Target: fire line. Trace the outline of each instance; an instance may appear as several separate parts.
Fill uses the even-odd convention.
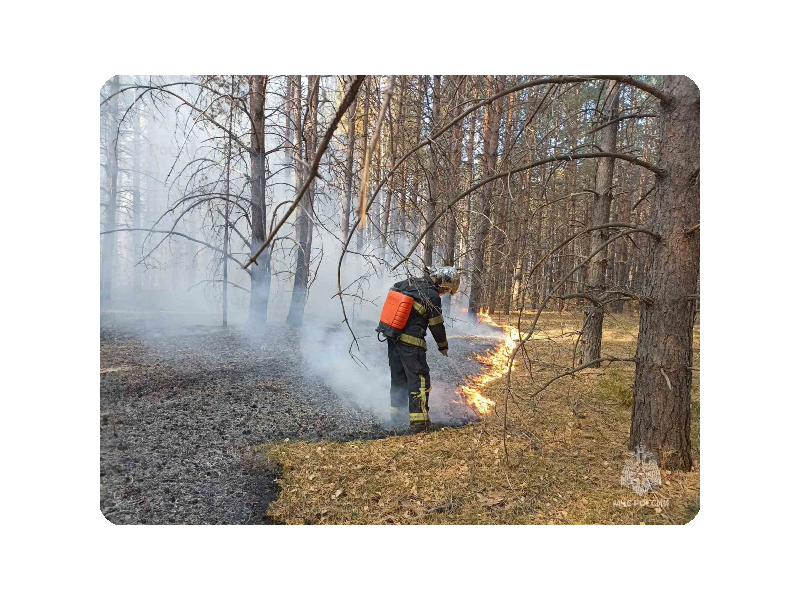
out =
[[[481,415],[485,414],[497,403],[483,394],[478,389],[508,374],[508,360],[518,345],[520,339],[518,329],[508,325],[502,326],[493,321],[486,310],[479,312],[478,321],[503,329],[504,333],[504,339],[494,347],[482,353],[474,353],[477,360],[488,367],[488,371],[471,376],[467,383],[458,387],[457,392],[464,398],[466,403]]]

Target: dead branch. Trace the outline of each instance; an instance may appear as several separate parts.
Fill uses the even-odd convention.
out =
[[[349,87],[324,135],[310,168],[306,180],[297,193],[291,205],[261,246],[253,255],[249,256],[242,268],[247,269],[269,245],[279,230],[300,202],[307,189],[316,176],[321,159],[340,121],[350,104],[354,101],[360,86],[366,76],[355,76]]]
[[[623,160],[650,170],[658,176],[662,176],[665,170],[630,155],[604,152],[590,152],[592,153],[558,155],[539,160],[510,170],[487,177],[476,183],[452,201],[429,222],[427,226],[420,234],[415,242],[410,248],[406,254],[392,269],[395,269],[408,260],[427,233],[446,212],[461,199],[469,195],[484,185],[501,178],[542,165],[558,161],[576,160],[588,158],[600,158],[605,157]]]
[[[155,230],[147,228],[120,228],[101,232],[100,235],[122,232],[145,231],[145,232],[165,234],[167,237],[173,235],[179,236],[199,244],[227,256],[228,258],[244,268],[243,263],[229,253],[226,253],[221,249],[206,242],[202,241],[180,232],[167,230]]]
[[[635,114],[624,115],[608,121],[590,130],[586,134],[587,136],[597,132],[613,124],[620,122],[624,120],[635,118],[654,118],[660,115],[653,113],[637,113]]]
[[[225,283],[225,280],[217,279],[206,279],[198,282],[188,288],[187,291],[191,290],[199,285],[206,283]],[[229,285],[239,289],[249,294],[250,290],[231,281],[227,281],[227,285]]]
[[[627,84],[640,89],[666,103],[671,102],[671,97],[659,89],[635,79],[631,76],[617,75],[597,75],[586,77],[589,79],[611,80]]]
[[[573,375],[587,368],[597,366],[604,362],[636,362],[635,357],[623,358],[610,356],[600,358],[568,370],[553,377],[533,392],[532,397],[537,396],[553,383],[559,379],[571,375]]]

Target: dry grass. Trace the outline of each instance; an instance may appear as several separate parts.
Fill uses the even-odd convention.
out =
[[[496,413],[487,414],[483,421],[460,428],[447,428],[421,435],[339,443],[287,443],[265,448],[267,455],[283,465],[280,496],[267,510],[269,517],[289,523],[418,524],[569,524],[581,523],[624,524],[687,523],[699,511],[699,371],[694,371],[692,436],[696,469],[690,473],[662,472],[662,486],[641,497],[620,485],[620,476],[627,453],[633,363],[617,363],[558,380],[532,403],[529,395],[555,372],[546,363],[570,364],[581,313],[545,314],[541,323],[545,335],[530,344],[529,358],[543,362],[532,363],[530,373],[520,360],[514,372],[515,397],[509,407],[507,446],[509,461],[504,460],[502,405],[505,381],[501,380],[488,385],[484,394],[499,401]],[[621,357],[634,356],[638,318],[629,314],[609,316],[605,325],[603,353]],[[614,505],[617,500],[628,504],[642,500],[668,500],[668,507]],[[699,369],[699,324],[695,333],[695,367]]]

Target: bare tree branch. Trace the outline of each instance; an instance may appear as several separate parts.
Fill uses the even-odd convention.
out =
[[[206,242],[192,237],[183,233],[171,230],[155,230],[147,228],[121,228],[100,232],[100,235],[109,234],[119,232],[126,232],[141,231],[164,234],[168,237],[172,235],[179,236],[199,244],[222,254],[226,254],[223,250]],[[232,254],[227,254],[228,258],[244,268],[243,263],[236,258]]]
[[[589,79],[611,80],[627,84],[642,90],[664,102],[671,102],[671,97],[659,89],[635,79],[631,76],[619,75],[597,75],[586,77]]]
[[[558,161],[576,160],[588,158],[595,158],[608,157],[627,161],[650,170],[660,177],[664,170],[630,155],[605,152],[593,152],[591,153],[558,155],[539,160],[510,170],[487,177],[476,183],[452,201],[431,220],[405,255],[392,269],[395,269],[408,260],[427,233],[448,210],[460,200],[484,185],[500,178],[506,177],[512,174],[533,168],[541,165]]]
[[[269,245],[279,230],[300,202],[311,182],[317,175],[319,164],[324,153],[342,117],[351,103],[355,100],[358,90],[365,77],[361,75],[355,77],[348,88],[343,99],[325,133],[309,170],[308,176],[305,182],[298,191],[291,205],[261,246],[253,255],[249,256],[242,268],[250,266]]]

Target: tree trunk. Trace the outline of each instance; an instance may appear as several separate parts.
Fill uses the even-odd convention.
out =
[[[407,235],[406,231],[407,225],[407,205],[406,201],[407,197],[408,173],[408,165],[404,162],[402,166],[400,196],[399,201],[398,224],[398,229],[402,239],[406,239]]]
[[[438,201],[439,188],[438,171],[438,163],[436,151],[433,144],[429,144],[428,148],[430,153],[431,169],[429,180],[429,186],[430,194],[426,204],[425,215],[425,226],[431,223],[436,213],[436,205]],[[433,101],[431,122],[429,134],[435,131],[440,121],[441,76],[436,74],[433,79]],[[433,262],[434,239],[434,226],[425,234],[424,247],[424,254],[423,261],[426,266],[432,266]],[[425,80],[427,86],[427,77]]]
[[[544,246],[543,234],[544,232],[544,218],[545,206],[537,206],[536,211],[534,241],[534,249],[532,253],[532,260],[534,264],[538,264],[544,254],[543,250]],[[541,286],[534,285],[532,292],[532,300],[534,305],[538,305],[541,297],[539,293]],[[540,169],[540,179],[542,183],[542,194],[544,194],[544,165]],[[539,269],[542,279],[544,278],[544,271],[546,264]]]
[[[392,205],[392,201],[394,192],[393,183],[393,176],[390,176],[385,189],[385,201],[381,217],[380,253],[379,254],[381,261],[385,261],[388,254],[388,245],[389,229],[391,224],[393,212],[396,212]],[[377,180],[379,181],[383,179],[383,170],[382,161],[384,157],[389,164],[388,168],[391,169],[395,154],[394,149],[394,122],[391,111],[387,107],[387,112],[385,117],[386,123],[386,130],[388,137],[388,152],[383,155],[379,153]],[[382,145],[379,141],[378,145],[379,149]],[[387,267],[382,265],[382,270]]]
[[[250,183],[251,191],[251,238],[250,249],[253,254],[261,247],[266,237],[266,200],[265,193],[266,187],[265,152],[265,118],[264,113],[267,79],[264,75],[250,75],[249,80],[249,104],[252,123],[249,152],[251,163]],[[249,327],[258,329],[266,325],[269,290],[270,255],[265,252],[260,256],[259,260],[249,271],[251,278],[251,289],[249,311]]]
[[[462,271],[470,273],[472,269],[472,241],[473,239],[471,230],[474,225],[474,220],[472,216],[474,201],[474,194],[469,194],[465,199],[464,240],[464,255]],[[474,111],[470,118],[470,124],[468,134],[466,150],[467,169],[465,187],[470,188],[473,184],[475,168],[474,164],[475,160],[475,136],[477,124],[478,111]],[[471,294],[471,283],[469,289]],[[462,290],[466,293],[467,289]]]
[[[109,104],[109,109],[107,161],[107,173],[109,181],[109,195],[105,206],[104,223],[104,231],[112,231],[117,228],[118,196],[117,188],[118,178],[118,150],[119,93],[120,87],[119,76],[114,76],[109,87],[109,96],[114,95]],[[116,251],[116,233],[108,233],[103,236],[101,262],[101,307],[105,309],[110,307],[112,298],[113,268]]]
[[[291,110],[292,100],[294,93],[293,87],[294,83],[293,77],[287,75],[285,101],[284,145],[284,162],[287,167],[291,162],[293,126],[297,126],[292,121],[293,116]]]
[[[228,255],[230,252],[230,187],[231,171],[232,149],[232,137],[230,133],[227,135],[226,158],[226,174],[224,208],[224,225],[222,267],[223,265],[223,282],[222,311],[223,313],[222,326],[227,328],[228,320]],[[232,132],[234,105],[233,100],[231,100],[228,124],[228,130]],[[231,98],[233,98],[234,90],[234,76],[231,76]]]
[[[543,234],[545,243],[542,247],[549,251],[556,246],[555,237],[556,205],[552,202],[548,202],[542,211],[544,211],[545,225]],[[540,297],[543,300],[548,297],[553,283],[553,276],[555,265],[555,256],[551,255],[546,258],[542,267],[542,277]],[[544,183],[543,188],[545,201],[547,197],[548,179],[552,181],[552,189],[551,196],[555,199],[555,177],[548,178],[546,171],[548,169],[543,165],[542,180]]]
[[[565,230],[570,237],[577,231],[576,219],[577,215],[577,201],[578,195],[577,183],[578,161],[569,161],[567,165],[567,178],[568,184],[567,193],[571,196],[567,199],[568,207],[568,222]],[[569,97],[567,104],[568,111],[567,120],[568,146],[570,152],[574,152],[577,146],[578,118],[577,114],[580,110],[580,87],[576,87],[573,94]],[[571,271],[577,263],[577,252],[576,241],[572,240],[566,249],[567,257],[567,270]],[[568,282],[565,288],[566,293],[575,293],[577,289],[577,276]]]
[[[453,172],[453,176],[450,182],[450,193],[452,198],[456,198],[460,191],[460,182],[463,129],[460,121],[452,128],[452,152],[450,160]],[[446,223],[445,250],[444,263],[449,266],[455,266],[456,230],[456,208],[455,206],[448,211]],[[457,77],[451,77],[454,89],[448,115],[448,119],[459,111],[459,82]],[[449,317],[451,310],[452,294],[446,294],[442,299],[443,313]]]
[[[496,204],[490,264],[489,268],[492,274],[488,306],[489,314],[494,313],[499,303],[499,297],[503,292],[507,258],[507,233],[506,229],[507,219],[507,207],[509,200],[506,187],[508,183],[508,179],[500,183],[500,196]],[[508,154],[511,137],[511,130],[510,123],[512,122],[514,105],[514,94],[507,97],[503,102],[507,104],[507,112],[505,118],[503,140],[503,165],[510,164]],[[503,87],[504,79],[499,77],[500,87]],[[508,86],[514,86],[512,81]]]
[[[397,162],[398,145],[402,145],[404,138],[403,133],[405,132],[404,123],[405,77],[399,75],[399,95],[397,113],[393,109],[391,112],[392,117],[390,131],[390,161],[391,169]],[[405,206],[405,190],[404,192],[405,179],[401,174],[400,178],[401,184],[401,188],[399,191],[396,186],[396,172],[390,176],[389,184],[390,190],[394,190],[394,195],[398,197],[397,206],[391,211],[390,226],[390,238],[396,245],[397,241],[401,218],[402,220],[401,212]],[[403,174],[405,167],[405,162],[403,168]]]
[[[357,102],[352,102],[348,110],[348,124],[347,147],[345,169],[344,203],[342,221],[342,240],[344,242],[349,234],[351,213],[352,213],[353,179],[353,173],[355,142],[355,125]]]
[[[693,302],[688,297],[696,292],[700,257],[699,229],[688,231],[700,222],[699,176],[700,152],[700,89],[689,79],[682,76],[666,76],[663,89],[670,97],[669,102],[662,102],[660,164],[666,173],[657,179],[651,227],[662,238],[649,244],[644,292],[653,302],[641,306],[630,442],[630,448],[656,453],[661,468],[672,470],[689,470],[692,464],[690,434],[691,408]]]
[[[477,216],[478,220],[476,231],[468,314],[469,318],[476,319],[481,305],[485,303],[484,292],[486,277],[484,272],[485,264],[485,247],[490,228],[491,199],[494,182],[490,182],[480,188],[480,205]],[[485,108],[484,131],[484,150],[482,158],[484,177],[489,177],[495,174],[498,153],[499,127],[502,108],[502,103],[496,100]],[[487,94],[498,91],[492,84],[492,76],[488,76],[490,85]]]
[[[607,245],[589,260],[586,284],[586,292],[596,300],[587,302],[584,311],[584,321],[581,340],[581,364],[600,359],[604,310],[601,296],[606,288],[606,273],[608,250]],[[595,227],[609,223],[612,198],[614,167],[614,158],[599,158],[598,162],[594,200],[590,226]],[[609,83],[612,87],[605,96],[605,108],[602,122],[606,123],[616,118],[620,86],[615,83]],[[614,123],[601,130],[599,145],[602,152],[615,152],[616,146],[618,124]],[[603,246],[609,238],[608,228],[591,231],[590,255]]]
[[[364,91],[364,98],[362,116],[362,133],[361,140],[362,144],[361,165],[361,169],[363,172],[363,167],[366,161],[366,157],[368,148],[369,140],[368,132],[369,128],[369,110],[370,102],[369,83],[370,77],[367,75],[362,86]],[[360,223],[357,230],[356,237],[356,247],[358,253],[362,253],[364,249],[364,232],[366,231],[367,223]]]
[[[312,232],[312,208],[316,183],[312,181],[298,207],[295,224],[297,247],[297,257],[293,290],[287,324],[297,327],[302,326],[310,276],[310,263]],[[310,166],[316,153],[317,139],[317,112],[320,76],[310,76],[308,85],[307,98],[308,123],[304,124],[305,156],[305,164]],[[307,177],[306,169],[297,169],[301,172]],[[302,185],[302,180],[298,185]]]
[[[376,199],[371,208],[371,217],[368,222],[370,227],[370,238],[374,240],[378,251],[376,254],[381,258],[380,247],[382,215],[382,208],[385,202],[386,188],[382,187],[378,192]],[[377,181],[381,180],[382,148],[380,137],[370,159],[368,167],[368,182]],[[382,91],[381,86],[382,80],[382,76],[376,76],[376,89],[375,108],[376,120],[380,110],[382,99]]]
[[[628,260],[628,247],[629,241],[624,237],[614,242],[617,247],[617,264],[616,273],[614,281],[615,286],[624,289],[630,288],[629,282],[630,268]],[[625,196],[617,198],[618,218],[618,222],[631,223],[631,203],[630,194],[625,194]],[[619,298],[611,303],[611,311],[615,313],[623,313],[625,301],[621,295]]]
[[[523,279],[524,257],[526,253],[529,234],[528,227],[530,216],[531,169],[525,173],[525,186],[521,204],[515,203],[515,219],[517,223],[515,230],[514,247],[512,255],[514,259],[513,267],[511,292],[508,296],[505,312],[510,313],[512,309],[517,310],[520,301]]]
[[[135,107],[131,112],[133,141],[132,146],[132,171],[131,175],[132,185],[132,201],[131,224],[132,228],[141,229],[142,214],[141,191],[141,163],[140,159],[141,147],[141,129],[140,116],[138,111]],[[136,231],[131,234],[133,273],[133,295],[135,300],[139,297],[142,287],[142,267],[138,263],[137,257],[141,255],[142,231]]]

